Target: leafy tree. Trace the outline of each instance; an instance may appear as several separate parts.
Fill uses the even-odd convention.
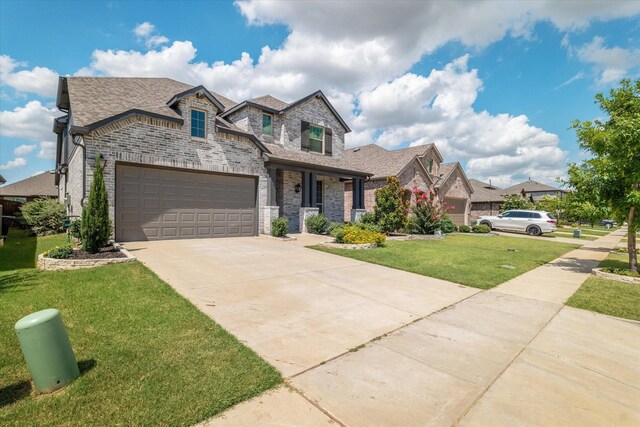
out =
[[[554,213],[556,218],[560,219],[563,213],[566,208],[566,204],[565,200],[558,198],[557,196],[543,195],[542,200],[536,203],[536,209]]]
[[[452,209],[447,207],[441,202],[436,193],[432,190],[425,192],[415,187],[412,192],[415,198],[415,204],[413,207],[413,214],[408,224],[408,231],[415,234],[433,234],[435,231],[444,227],[449,227],[448,223],[444,226],[443,221],[449,221],[453,229],[453,225],[447,217],[447,211]],[[450,232],[454,230],[447,231],[443,230],[441,231]]]
[[[33,233],[39,236],[50,234],[59,233],[63,231],[63,223],[67,216],[64,206],[56,199],[46,198],[39,198],[24,204],[20,208],[20,222],[30,228]]]
[[[375,193],[376,206],[374,208],[374,215],[377,223],[385,233],[390,233],[400,229],[404,228],[408,220],[408,213],[410,205],[410,190],[400,187],[400,181],[395,177],[388,177],[386,186],[377,190]]]
[[[501,211],[503,212],[508,210],[517,209],[533,209],[534,207],[533,203],[529,200],[518,194],[513,195],[508,195],[504,197],[504,201],[501,206]]]
[[[573,202],[571,209],[575,216],[582,222],[586,222],[590,224],[592,228],[596,222],[598,222],[606,217],[609,210],[606,206],[598,206],[588,201],[584,201],[580,202]]]
[[[626,218],[628,225],[629,270],[638,273],[636,245],[636,232],[640,226],[640,129],[640,80],[633,81],[624,78],[618,88],[611,89],[608,97],[598,93],[595,98],[601,109],[609,117],[605,120],[584,121],[574,120],[571,127],[576,130],[579,146],[584,150],[592,154],[593,158],[584,161],[580,164],[569,164],[568,183],[585,196],[594,200],[594,205],[601,201],[608,203],[615,217],[620,220]]]
[[[93,180],[87,202],[83,208],[81,226],[81,237],[83,249],[88,252],[96,253],[109,242],[111,231],[111,223],[108,213],[108,196],[106,191],[101,163],[99,153],[96,157],[96,162]]]

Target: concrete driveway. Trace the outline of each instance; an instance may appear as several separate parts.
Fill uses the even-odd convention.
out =
[[[339,356],[371,340],[431,314],[475,294],[477,290],[444,281],[345,258],[301,247],[319,240],[318,236],[303,236],[297,241],[283,241],[264,237],[161,241],[126,243],[125,247],[182,295],[277,368],[288,378]]]

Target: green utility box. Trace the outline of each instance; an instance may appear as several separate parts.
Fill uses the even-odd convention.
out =
[[[573,232],[573,237],[576,238],[581,238],[581,230],[579,229],[574,229]]]
[[[37,390],[46,393],[54,391],[63,387],[70,383],[80,375],[79,369],[60,313],[57,309],[46,309],[29,315],[16,322],[15,328],[26,363]]]

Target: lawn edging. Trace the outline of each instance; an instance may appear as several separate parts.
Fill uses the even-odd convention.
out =
[[[603,268],[592,268],[592,274],[603,278],[609,280],[613,280],[633,284],[640,284],[640,277],[627,276],[604,271]]]
[[[97,267],[112,264],[128,263],[136,260],[136,257],[117,243],[113,243],[114,248],[126,256],[123,258],[113,258],[91,259],[58,259],[46,257],[42,254],[39,254],[37,260],[37,268],[41,270],[51,270],[49,271],[64,270],[81,269]]]

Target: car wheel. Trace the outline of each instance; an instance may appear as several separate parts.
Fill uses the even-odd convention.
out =
[[[526,231],[527,233],[528,234],[532,236],[540,236],[542,233],[541,229],[537,226],[534,225],[530,226],[529,226]]]
[[[493,226],[492,226],[491,222],[487,221],[483,221],[479,223],[481,224],[479,225],[485,225],[489,227],[489,228],[493,230]]]

